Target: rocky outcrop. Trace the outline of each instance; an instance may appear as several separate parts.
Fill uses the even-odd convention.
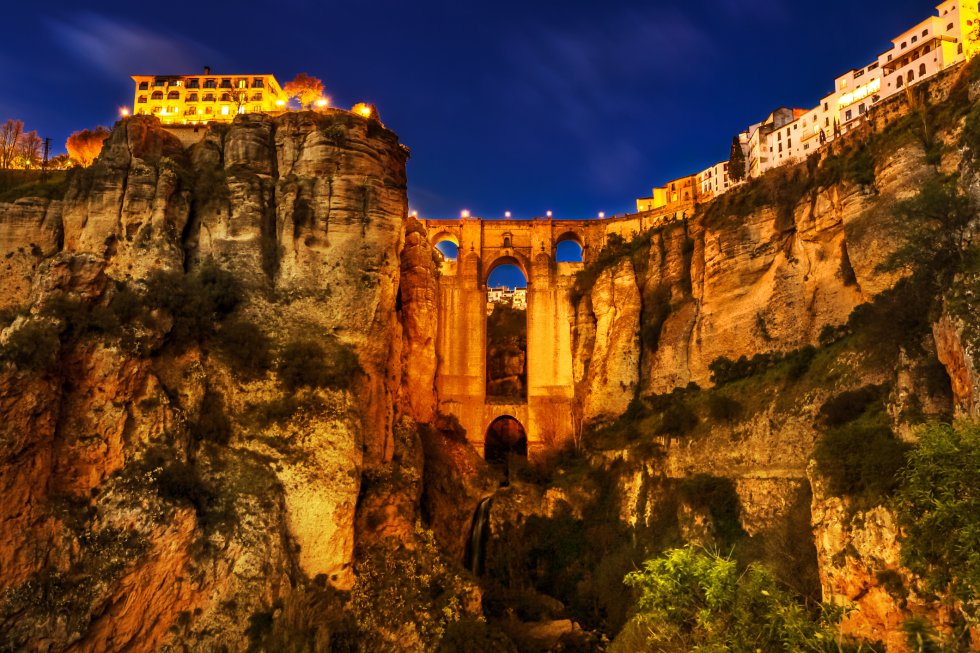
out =
[[[62,201],[33,198],[25,198],[11,204],[0,204],[0,273],[0,309],[13,308],[24,302],[29,293],[32,279],[40,263],[60,250],[62,234]]]
[[[401,366],[402,377],[399,401],[401,413],[412,416],[419,423],[432,423],[436,414],[436,339],[438,324],[438,305],[436,249],[427,240],[425,230],[414,217],[410,217],[406,225],[406,235],[400,258],[401,263],[399,289],[400,321],[402,328]]]

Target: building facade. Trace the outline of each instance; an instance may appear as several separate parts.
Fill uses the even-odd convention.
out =
[[[131,76],[135,84],[133,115],[156,115],[164,125],[197,125],[215,121],[232,121],[239,113],[276,113],[285,110],[288,99],[274,75],[213,75],[207,67],[202,75],[179,75]]]
[[[817,106],[809,110],[781,108],[773,112],[764,120],[748,127],[738,136],[745,158],[746,178],[755,178],[776,167],[804,160],[825,145],[859,125],[876,104],[950,67],[971,59],[980,51],[980,12],[976,1],[948,0],[937,6],[935,14],[893,39],[891,47],[870,63],[835,78],[833,91],[822,98]],[[717,164],[695,176],[700,200],[716,197],[735,186]],[[653,197],[637,199],[637,212],[654,210],[665,205],[669,194],[666,189],[654,189]]]

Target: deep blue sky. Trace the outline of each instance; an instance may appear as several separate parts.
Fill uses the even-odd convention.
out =
[[[283,83],[302,70],[322,78],[335,104],[346,107],[361,100],[377,103],[382,119],[414,152],[409,167],[411,203],[426,217],[456,217],[463,207],[482,217],[531,217],[552,209],[560,219],[630,211],[634,199],[666,180],[694,172],[727,157],[732,135],[778,105],[815,106],[837,75],[872,60],[900,32],[933,13],[933,3],[919,0],[863,0],[838,7],[786,0],[625,1],[568,0],[548,2],[497,0],[492,2],[376,0],[372,2],[294,0],[224,3],[162,3],[49,0],[43,3],[12,0],[4,5],[4,38],[0,42],[0,120],[15,116],[60,147],[71,130],[114,122],[119,107],[132,103],[131,74],[192,73],[209,63],[215,73],[274,73]]]

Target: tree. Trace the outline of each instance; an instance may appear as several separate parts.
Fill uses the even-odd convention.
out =
[[[904,535],[901,548],[902,563],[923,578],[929,590],[948,593],[961,601],[964,609],[970,612],[975,624],[980,610],[980,524],[976,517],[980,512],[980,423],[962,423],[955,426],[936,424],[927,427],[919,433],[919,442],[909,455],[909,461],[896,497],[898,516]]]
[[[9,169],[12,165],[17,154],[23,132],[23,122],[19,120],[9,119],[0,126],[0,169]]]
[[[733,138],[729,163],[729,176],[732,180],[737,182],[742,181],[745,177],[745,158],[738,135]]]
[[[29,169],[40,166],[42,140],[34,130],[32,130],[21,137],[18,149],[18,155],[25,169]]]
[[[297,98],[302,106],[311,109],[318,98],[322,96],[324,89],[322,81],[305,73],[300,73],[291,81],[286,83],[283,88],[284,92],[291,98]]]
[[[66,149],[71,160],[82,167],[88,167],[100,153],[104,142],[111,132],[105,127],[99,126],[92,130],[86,129],[72,133],[66,141]]]
[[[638,590],[639,602],[633,618],[613,644],[611,651],[685,652],[690,651],[771,651],[816,652],[846,650],[869,650],[856,647],[838,648],[839,634],[837,627],[840,611],[825,605],[822,611],[811,611],[779,585],[772,573],[755,562],[742,571],[732,559],[686,547],[668,551],[660,558],[646,562],[640,570],[627,575],[625,582]]]

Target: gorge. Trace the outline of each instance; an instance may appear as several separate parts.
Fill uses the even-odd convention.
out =
[[[924,590],[920,573],[903,564],[900,520],[888,497],[922,423],[980,417],[972,237],[980,194],[980,67],[974,61],[880,105],[863,125],[799,165],[777,169],[674,222],[641,215],[604,221],[424,221],[408,215],[408,149],[378,120],[338,110],[242,115],[187,149],[151,116],[119,121],[92,167],[74,170],[64,187],[0,204],[0,415],[0,649],[58,651],[637,651],[643,632],[625,576],[665,551],[691,544],[765,566],[800,600],[849,607],[840,624],[842,635],[897,651],[911,650],[903,623],[922,619],[966,650],[977,643],[976,603]],[[528,279],[526,398],[487,401],[486,278],[501,261],[519,264]],[[584,263],[556,263],[554,249],[566,238],[583,245]],[[448,237],[460,247],[457,262],[444,261],[434,247]],[[493,439],[508,471],[488,463]],[[929,232],[911,222],[935,217],[942,231]]]

